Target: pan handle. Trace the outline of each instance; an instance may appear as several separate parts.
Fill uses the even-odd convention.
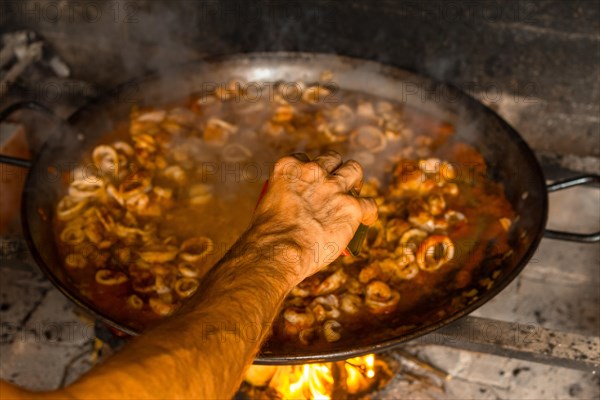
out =
[[[586,234],[560,231],[550,230],[545,230],[544,236],[551,239],[556,239],[568,241],[587,243],[600,242],[600,232]],[[600,175],[584,175],[564,180],[553,183],[547,186],[547,190],[549,193],[585,184],[600,184]]]
[[[49,116],[63,124],[65,123],[62,119],[55,114],[47,107],[34,101],[20,101],[12,104],[0,112],[0,123],[5,121],[12,113],[22,109],[27,109],[37,111],[45,114]],[[0,154],[0,163],[23,168],[30,168],[32,164],[31,161],[20,158],[3,155]]]

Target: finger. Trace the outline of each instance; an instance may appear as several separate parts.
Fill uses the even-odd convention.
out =
[[[323,154],[316,157],[313,161],[316,163],[328,173],[326,174],[331,174],[335,170],[342,164],[342,155],[332,150],[329,150]]]
[[[357,196],[361,194],[360,193],[362,189],[364,183],[364,179],[361,179],[353,188]]]
[[[287,156],[278,159],[274,165],[273,170],[273,176],[291,174],[298,175],[300,174],[300,170],[303,163],[297,158],[291,155]]]
[[[362,212],[362,218],[361,223],[365,225],[371,225],[377,221],[378,217],[378,212],[377,205],[374,199],[370,198],[357,198]]]
[[[347,161],[330,175],[330,179],[338,182],[344,192],[348,192],[358,186],[362,186],[363,174],[363,170],[361,165],[357,161],[353,160]]]

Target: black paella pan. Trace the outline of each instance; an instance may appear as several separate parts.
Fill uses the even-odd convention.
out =
[[[127,119],[133,104],[158,107],[175,102],[203,89],[207,82],[225,82],[234,77],[250,82],[302,81],[317,82],[324,71],[334,73],[336,85],[344,89],[362,92],[406,104],[437,116],[457,126],[477,126],[466,133],[457,130],[458,138],[474,146],[485,157],[490,178],[503,184],[506,195],[519,217],[511,226],[510,237],[513,254],[503,260],[502,272],[490,289],[478,287],[479,295],[447,315],[437,317],[435,304],[426,313],[432,316],[427,323],[416,326],[403,326],[401,315],[384,328],[363,337],[354,337],[351,342],[333,343],[325,349],[284,347],[268,342],[255,361],[264,364],[284,364],[338,360],[384,350],[433,331],[472,312],[495,296],[517,276],[531,257],[543,236],[570,241],[592,242],[600,240],[600,233],[578,234],[545,230],[548,207],[548,192],[588,183],[600,183],[599,176],[585,176],[547,186],[541,169],[532,151],[515,130],[491,110],[459,90],[414,73],[368,61],[323,54],[301,53],[252,53],[204,60],[128,83],[93,101],[73,114],[67,121],[57,121],[60,127],[31,162],[0,155],[0,162],[30,168],[22,199],[22,221],[24,234],[35,260],[51,281],[70,299],[111,326],[133,335],[139,332],[101,312],[80,293],[64,274],[56,246],[51,220],[57,203],[66,190],[60,179],[53,179],[52,171],[77,164],[83,155],[119,122]],[[20,108],[32,108],[47,113],[47,109],[33,103],[18,103],[0,113],[0,121]],[[449,293],[445,301],[450,302],[459,293]]]

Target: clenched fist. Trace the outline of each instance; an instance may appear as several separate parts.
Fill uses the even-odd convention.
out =
[[[297,284],[337,258],[346,247],[360,224],[370,225],[377,220],[377,208],[374,199],[354,197],[348,193],[353,189],[359,192],[363,182],[363,171],[359,163],[353,160],[342,163],[341,154],[331,151],[310,160],[303,154],[284,157],[277,161],[270,177],[268,189],[255,212],[251,229],[256,236],[277,246],[275,253],[276,260],[290,266],[296,275],[293,280]]]

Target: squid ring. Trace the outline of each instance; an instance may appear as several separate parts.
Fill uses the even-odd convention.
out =
[[[150,307],[155,314],[162,316],[167,316],[171,314],[175,311],[175,305],[171,303],[168,303],[158,298],[153,297],[149,299],[149,303]]]
[[[70,196],[77,199],[81,199],[90,197],[95,196],[99,196],[104,189],[104,182],[100,181],[82,180],[78,180],[72,182],[68,190]]]
[[[83,210],[88,201],[87,198],[78,199],[68,196],[66,196],[58,203],[57,208],[57,215],[58,219],[65,221],[71,219],[80,214]]]
[[[195,279],[191,278],[181,278],[176,281],[174,288],[176,293],[182,298],[185,298],[189,297],[195,293],[199,286],[199,282]]]
[[[442,235],[432,235],[422,242],[417,251],[417,262],[420,269],[426,271],[432,271],[436,270],[454,258],[454,247],[453,243],[448,236]],[[442,250],[440,253],[440,245]]]
[[[68,226],[61,232],[60,236],[60,240],[70,245],[75,245],[83,243],[85,238],[85,234],[80,227],[72,226]]]
[[[323,325],[323,334],[325,338],[328,342],[335,342],[339,340],[341,336],[342,325],[338,322],[334,320],[326,320]]]
[[[385,314],[394,311],[400,299],[400,296],[398,292],[393,290],[386,284],[380,281],[372,281],[366,288],[365,304],[369,309],[372,312],[376,314]]]
[[[195,237],[187,240],[183,242],[180,248],[181,254],[180,252],[179,256],[182,260],[189,263],[195,263],[200,261],[212,252],[214,245],[213,241],[207,237]]]
[[[107,269],[101,269],[96,272],[95,277],[96,282],[103,285],[112,286],[121,284],[127,281],[128,277],[123,272],[115,271]]]
[[[143,305],[144,304],[142,299],[136,295],[134,294],[133,294],[129,296],[126,303],[134,309],[138,310],[142,309]]]
[[[138,252],[138,256],[139,255],[143,261],[150,263],[163,263],[168,262],[172,260],[177,256],[178,250],[177,246],[168,245],[163,246],[153,246],[145,248]]]

